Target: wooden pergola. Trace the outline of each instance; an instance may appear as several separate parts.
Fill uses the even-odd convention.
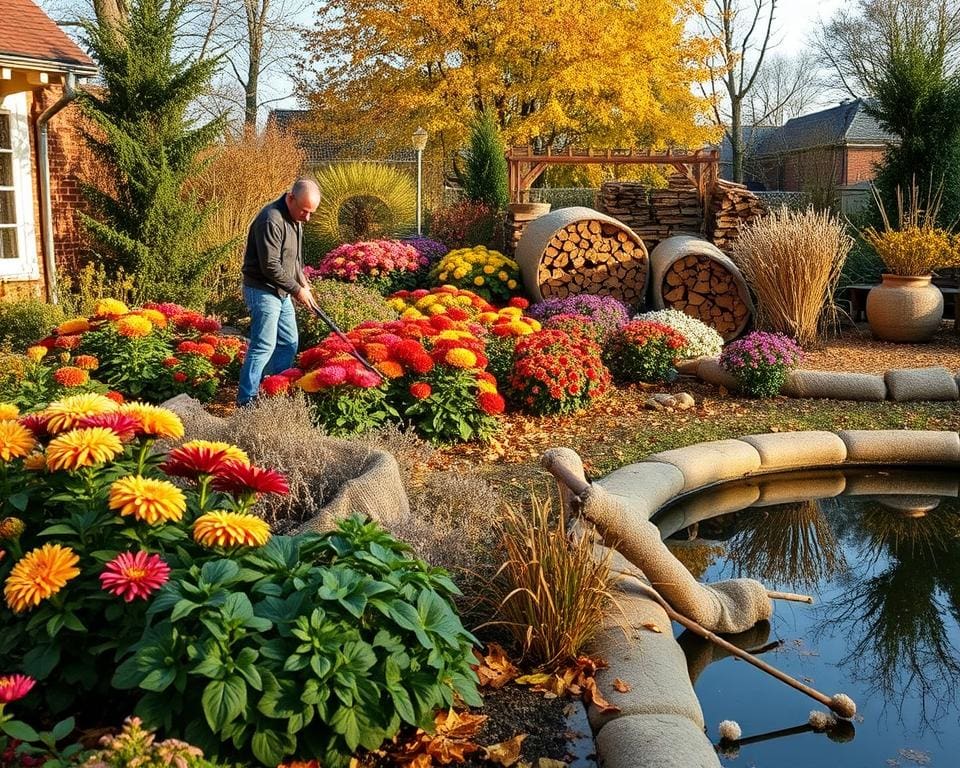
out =
[[[529,145],[511,147],[506,154],[509,172],[510,201],[518,203],[529,202],[530,187],[550,165],[576,165],[593,164],[616,165],[663,165],[673,167],[687,178],[698,191],[705,206],[718,178],[719,170],[719,152],[715,149],[700,149],[696,150],[676,149],[657,150],[630,148],[580,148],[570,147],[558,152],[549,149],[538,151]]]

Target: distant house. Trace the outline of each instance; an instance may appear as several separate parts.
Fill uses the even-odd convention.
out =
[[[332,163],[371,160],[389,163],[403,164],[416,162],[416,152],[411,148],[399,149],[385,154],[377,152],[371,141],[332,139],[324,136],[311,128],[309,120],[310,110],[288,109],[273,109],[268,116],[267,127],[275,127],[293,136],[305,154],[307,167],[314,168]]]
[[[759,174],[755,160],[758,149],[769,136],[779,129],[775,126],[756,125],[758,126],[743,126],[742,131],[742,137],[744,152],[744,180],[749,188],[763,188],[763,182]],[[719,146],[719,174],[721,178],[729,181],[733,181],[733,152],[731,143],[726,133]]]
[[[754,165],[759,179],[767,190],[803,192],[865,188],[875,176],[874,165],[884,158],[888,145],[897,141],[896,137],[884,131],[876,121],[866,113],[864,100],[856,99],[825,110],[792,119],[764,139],[754,154]]]
[[[3,21],[0,25],[0,301],[32,296],[48,298],[55,281],[55,262],[65,258],[70,264],[82,239],[75,213],[81,201],[77,173],[83,158],[81,140],[76,123],[77,107],[68,107],[76,79],[97,75],[95,63],[31,0],[2,0]]]

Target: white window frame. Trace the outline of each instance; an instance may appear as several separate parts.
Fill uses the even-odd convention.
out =
[[[21,92],[8,95],[0,100],[0,110],[8,114],[10,118],[15,208],[17,216],[17,237],[18,259],[0,259],[0,279],[12,281],[27,281],[38,280],[40,276],[37,252],[37,240],[34,216],[34,192],[31,168],[31,149],[29,117],[26,92]]]

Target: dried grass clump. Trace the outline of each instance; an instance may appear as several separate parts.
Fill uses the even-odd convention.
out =
[[[794,337],[804,347],[817,342],[827,329],[836,325],[837,316],[834,295],[843,265],[853,245],[853,241],[837,218],[827,211],[816,211],[811,207],[801,213],[783,207],[743,229],[736,242],[732,256],[757,298],[757,322],[760,327]]]
[[[436,451],[435,447],[420,437],[411,429],[406,429],[396,424],[389,424],[377,429],[364,433],[353,438],[352,442],[368,451],[382,450],[392,454],[398,463],[403,484],[409,495],[424,485],[429,476],[430,471],[428,465]]]
[[[489,586],[490,598],[496,607],[495,621],[509,630],[528,662],[544,667],[552,667],[576,658],[601,627],[608,608],[612,605],[612,580],[609,555],[600,561],[596,558],[592,537],[588,532],[568,533],[562,514],[554,516],[551,498],[532,496],[529,510],[508,506],[496,527],[499,540],[505,552],[505,560]]]

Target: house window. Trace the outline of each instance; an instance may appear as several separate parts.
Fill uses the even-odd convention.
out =
[[[36,235],[34,225],[29,126],[25,93],[16,93],[0,99],[0,279],[23,280],[38,280],[39,272],[36,251]]]

